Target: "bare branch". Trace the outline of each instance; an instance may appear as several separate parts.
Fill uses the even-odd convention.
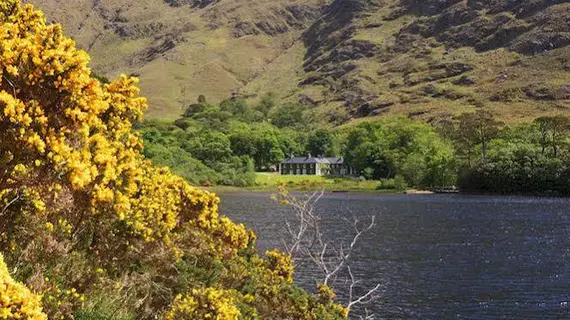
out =
[[[280,188],[282,198],[292,210],[292,218],[286,218],[285,227],[289,238],[282,241],[284,246],[297,265],[304,260],[308,260],[323,272],[322,284],[330,286],[335,283],[337,278],[346,271],[350,277],[350,285],[346,288],[349,297],[346,305],[349,311],[355,306],[368,304],[376,298],[375,293],[381,288],[380,283],[360,296],[355,293],[356,289],[361,282],[354,277],[350,264],[353,253],[363,235],[368,232],[376,226],[375,216],[370,217],[370,223],[363,226],[360,220],[356,216],[351,223],[353,233],[352,237],[335,241],[338,245],[326,242],[324,238],[326,231],[321,228],[321,217],[315,209],[317,204],[324,195],[324,190],[318,191],[305,195],[305,198],[300,200],[290,195]],[[375,316],[365,309],[366,315],[360,319],[373,320]],[[348,218],[343,219],[349,223]]]
[[[375,314],[371,314],[369,310],[365,308],[365,315],[363,316],[358,317],[362,320],[374,320],[375,318]]]
[[[361,296],[357,299],[353,301],[349,302],[348,307],[349,311],[354,305],[361,304],[372,301],[366,299],[373,298],[372,296],[375,292],[379,290],[381,285],[379,284],[378,284],[373,288],[368,291],[368,292]]]
[[[18,193],[16,197],[8,203],[6,205],[0,213],[0,217],[1,217],[5,215],[9,207],[19,200],[20,198],[20,194]]]
[[[16,86],[5,76],[3,76],[4,80],[6,80],[11,87],[12,87],[13,93],[13,97],[16,98],[17,96]]]

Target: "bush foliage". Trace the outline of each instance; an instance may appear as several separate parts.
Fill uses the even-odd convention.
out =
[[[41,298],[31,292],[28,288],[12,279],[4,262],[2,255],[0,253],[0,319],[17,319],[40,320],[46,320],[47,316],[42,311],[41,302]]]
[[[156,167],[142,156],[143,145],[137,133],[132,130],[133,122],[140,120],[147,105],[136,86],[137,80],[123,76],[104,85],[90,73],[87,53],[75,49],[74,41],[64,36],[59,25],[47,25],[41,12],[13,0],[0,0],[0,7],[0,180],[0,247],[6,260],[16,271],[13,276],[41,296],[45,314],[51,319],[74,319],[76,314],[88,315],[105,306],[117,317],[143,319],[167,318],[174,312],[215,312],[227,319],[344,319],[343,307],[297,288],[281,270],[290,270],[287,258],[277,261],[273,254],[267,260],[256,253],[254,233],[218,214],[218,197],[191,186],[182,178],[172,174],[168,169]],[[7,284],[0,292],[4,309],[0,309],[5,319],[21,319],[21,312],[30,312],[30,319],[42,318],[34,296],[9,279],[2,263],[0,280]],[[192,301],[211,301],[215,310],[191,309]],[[205,161],[211,156],[205,148],[203,155]],[[217,140],[216,134],[207,139]]]

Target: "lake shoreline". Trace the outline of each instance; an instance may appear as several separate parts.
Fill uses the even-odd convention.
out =
[[[349,190],[329,188],[318,189],[312,188],[287,188],[288,191],[295,192],[313,192],[322,190],[326,193],[338,193],[361,194],[395,195],[429,195],[438,196],[443,195],[478,196],[518,197],[554,198],[559,198],[566,199],[570,197],[558,194],[548,193],[501,193],[483,192],[461,191],[455,193],[435,192],[428,190],[422,190],[410,189],[402,191],[392,190],[386,189],[382,190],[366,189],[349,189]],[[249,193],[253,194],[258,193],[275,193],[278,188],[273,188],[221,186],[205,187],[197,186],[201,189],[218,194],[225,193]]]
[[[370,194],[374,193],[383,194],[401,194],[406,193],[402,191],[386,190],[360,189],[349,189],[319,188],[296,188],[294,187],[290,188],[286,187],[287,190],[293,192],[313,192],[323,190],[327,193],[359,193]],[[198,187],[201,189],[212,192],[217,193],[271,193],[277,191],[277,187],[268,188],[246,187],[220,186],[214,186],[212,187]]]
[[[518,192],[509,193],[493,192],[472,191],[468,189],[434,188],[428,189],[417,189],[403,186],[388,180],[363,180],[341,177],[302,176],[280,175],[276,173],[257,173],[255,185],[245,187],[227,186],[218,185],[209,187],[199,186],[200,189],[216,193],[276,193],[280,185],[289,191],[309,193],[322,190],[327,193],[352,193],[367,194],[390,195],[465,195],[488,196],[503,196],[507,197],[512,196],[550,198],[568,198],[568,196],[551,192],[536,192],[532,193]]]

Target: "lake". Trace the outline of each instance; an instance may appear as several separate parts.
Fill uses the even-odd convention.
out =
[[[354,257],[353,272],[368,288],[381,283],[380,299],[371,306],[377,319],[570,319],[570,200],[550,198],[448,195],[385,195],[363,194],[326,194],[317,205],[324,219],[329,238],[337,242],[350,235],[350,226],[344,219],[356,217],[363,219],[375,215],[377,223],[373,230],[364,236]],[[262,250],[281,246],[281,240],[285,235],[284,220],[287,215],[286,208],[278,208],[267,193],[221,193],[221,212],[237,222],[241,222],[254,229],[258,236],[258,247]],[[304,267],[297,270],[297,282],[304,287],[312,289],[316,278],[321,276],[315,268]]]

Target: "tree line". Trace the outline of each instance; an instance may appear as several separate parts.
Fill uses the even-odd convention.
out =
[[[173,122],[147,121],[137,125],[145,143],[144,154],[158,164],[169,166],[175,172],[193,183],[205,185],[219,184],[224,185],[247,186],[255,183],[254,171],[275,171],[279,163],[289,156],[342,156],[356,169],[362,179],[399,179],[412,186],[435,186],[451,184],[455,181],[453,149],[452,145],[444,140],[431,125],[412,121],[406,118],[395,118],[343,128],[332,126],[329,118],[306,106],[291,103],[279,104],[269,95],[262,98],[258,104],[252,105],[241,99],[230,99],[218,104],[209,104],[203,96],[197,103],[189,106],[181,117]]]
[[[570,194],[570,155],[569,151],[570,125],[570,118],[562,115],[538,117],[533,122],[507,126],[498,121],[489,113],[485,111],[479,111],[475,113],[461,115],[456,123],[441,123],[437,124],[439,132],[453,140],[455,145],[459,176],[458,183],[463,190],[475,192],[566,195]]]
[[[293,103],[278,104],[272,95],[267,95],[254,105],[242,99],[229,99],[219,104],[209,104],[202,95],[197,103],[188,106],[181,117],[173,122],[147,121],[137,125],[145,142],[145,155],[158,164],[168,166],[194,184],[248,186],[255,184],[255,171],[275,171],[279,162],[292,155],[341,156],[358,172],[356,178],[374,180],[392,180],[409,187],[424,188],[436,188],[457,186],[466,191],[500,193],[547,193],[568,194],[570,158],[568,154],[568,140],[570,133],[570,119],[564,116],[543,116],[530,123],[506,125],[484,110],[439,119],[426,123],[412,120],[406,117],[392,117],[350,125],[335,126],[331,119],[338,119],[338,114],[333,116],[320,114],[313,108]]]

